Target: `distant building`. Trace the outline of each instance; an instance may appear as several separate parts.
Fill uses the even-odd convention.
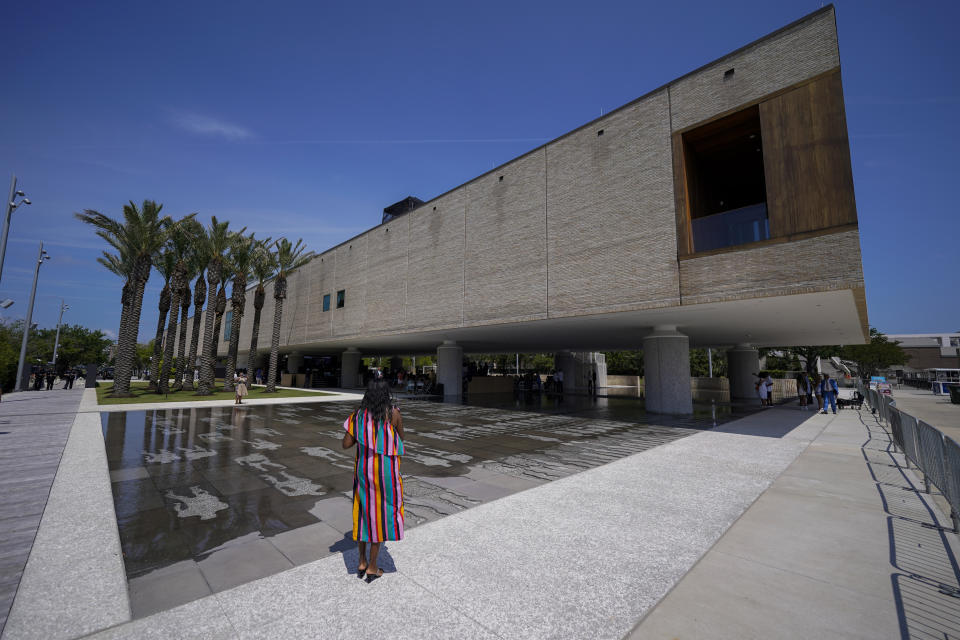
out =
[[[888,340],[900,342],[900,346],[910,357],[907,364],[894,370],[897,377],[907,380],[931,380],[933,370],[941,370],[960,369],[960,332],[950,332],[923,334],[907,334],[887,335]]]

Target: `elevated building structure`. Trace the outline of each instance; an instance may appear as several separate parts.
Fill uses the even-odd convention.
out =
[[[291,369],[300,366],[303,355],[328,356],[340,365],[343,386],[355,386],[360,355],[438,354],[440,378],[451,397],[458,397],[462,352],[591,351],[644,348],[648,410],[675,413],[691,412],[688,351],[691,346],[728,346],[733,396],[753,395],[752,374],[758,369],[757,346],[864,343],[868,333],[860,248],[833,6],[828,6],[424,203],[409,198],[398,203],[403,214],[321,253],[289,278],[279,343]],[[261,353],[269,349],[273,304],[269,289],[259,339]],[[247,312],[241,326],[241,345],[249,345],[253,313]],[[220,340],[220,355],[226,355],[227,340]]]

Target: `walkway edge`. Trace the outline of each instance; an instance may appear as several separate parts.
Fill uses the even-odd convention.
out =
[[[56,640],[80,636],[131,620],[128,593],[99,413],[78,413],[74,421],[26,567],[4,631],[3,638]]]

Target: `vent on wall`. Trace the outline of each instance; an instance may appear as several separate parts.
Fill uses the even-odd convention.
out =
[[[604,134],[604,129],[601,129],[597,131],[597,136],[603,136]]]
[[[733,78],[735,70],[734,68],[730,68],[724,72],[724,76],[723,77],[724,81],[730,80]]]

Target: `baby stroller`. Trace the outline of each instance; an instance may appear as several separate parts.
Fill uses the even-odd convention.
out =
[[[851,408],[862,409],[864,397],[859,391],[855,391],[853,398],[838,398],[837,401],[838,409]]]

